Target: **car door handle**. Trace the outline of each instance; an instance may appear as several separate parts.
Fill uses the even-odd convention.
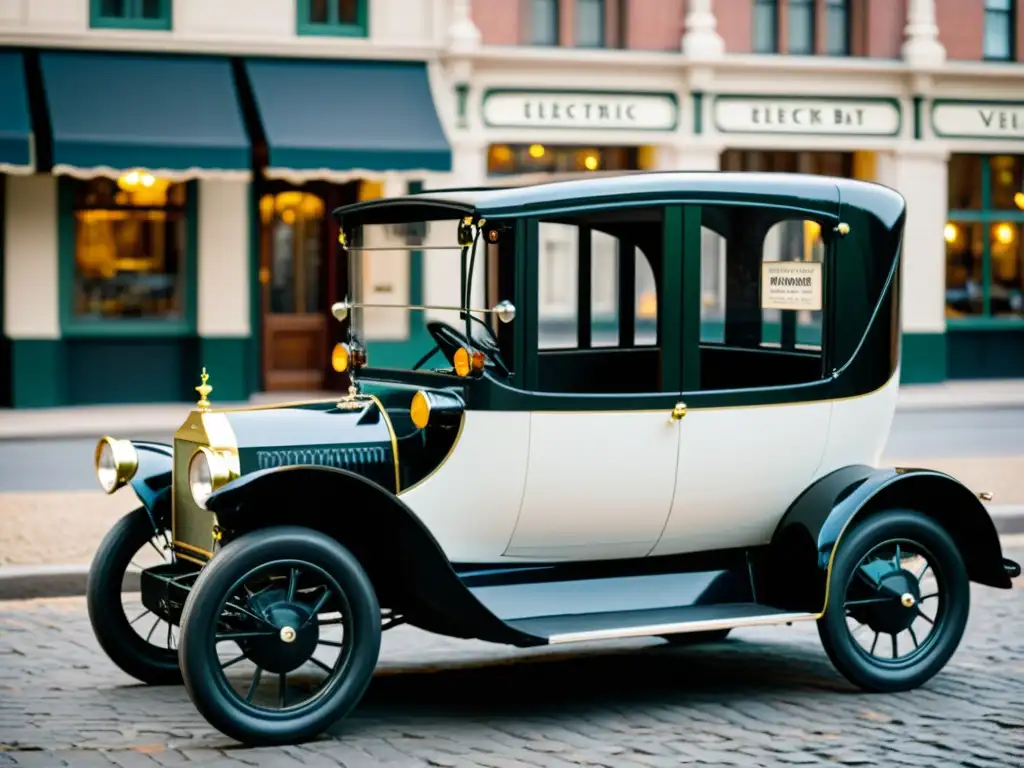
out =
[[[687,414],[687,405],[683,402],[678,402],[673,409],[671,413],[671,421],[679,421]]]

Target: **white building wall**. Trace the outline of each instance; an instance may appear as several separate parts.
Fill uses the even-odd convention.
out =
[[[204,337],[247,337],[250,332],[250,185],[247,181],[235,180],[203,179],[198,182],[197,315],[198,333]]]
[[[4,259],[4,333],[12,339],[56,339],[60,337],[58,249],[58,185],[55,176],[6,176],[6,195]]]

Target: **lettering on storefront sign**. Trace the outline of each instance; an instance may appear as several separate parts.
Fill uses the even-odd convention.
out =
[[[988,102],[959,102],[936,100],[933,105],[932,116],[933,132],[940,137],[1024,139],[1024,103],[1013,104]]]
[[[563,93],[493,91],[484,95],[483,114],[485,124],[490,127],[614,129],[657,131],[669,131],[675,129],[678,119],[678,103],[672,94],[639,94]]]
[[[893,136],[900,132],[901,114],[897,102],[880,100],[848,101],[821,99],[765,99],[753,97],[721,96],[714,101],[714,121],[718,131],[725,133],[771,133]]]
[[[761,308],[766,309],[817,311],[822,309],[822,262],[762,262],[761,277]]]

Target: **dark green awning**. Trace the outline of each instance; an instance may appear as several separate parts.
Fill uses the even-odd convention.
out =
[[[0,102],[3,106],[0,110],[0,171],[19,173],[30,173],[34,171],[33,135],[28,100],[23,55],[14,51],[0,51]]]
[[[144,168],[158,174],[191,177],[247,174],[250,169],[250,147],[235,89],[230,62],[223,58],[59,51],[41,54],[41,66],[53,133],[55,172],[82,176]]]
[[[246,68],[269,147],[268,176],[286,177],[327,178],[360,171],[382,172],[446,172],[451,170],[451,152],[437,113],[424,64],[403,62],[259,59],[247,60]]]

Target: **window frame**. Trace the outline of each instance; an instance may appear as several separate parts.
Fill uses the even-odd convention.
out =
[[[588,50],[603,50],[609,48],[608,29],[608,0],[576,0],[575,13],[574,46]],[[596,44],[584,44],[580,42],[580,22],[581,18],[580,9],[581,4],[586,1],[599,3],[600,21],[599,29],[600,33],[599,42]]]
[[[949,209],[946,221],[961,224],[981,224],[983,229],[981,260],[982,311],[979,315],[963,317],[944,317],[947,326],[956,329],[983,329],[1024,328],[1024,317],[1007,317],[993,316],[991,310],[993,268],[990,229],[993,224],[1006,222],[1024,226],[1024,210],[993,207],[991,186],[992,176],[991,159],[998,154],[964,153],[978,156],[981,161],[981,200],[979,209]],[[1024,165],[1024,153],[1015,155]],[[944,295],[944,315],[947,306]],[[950,288],[944,284],[944,293]]]
[[[534,0],[523,0],[526,4],[524,16],[525,16],[524,44],[531,47],[550,48],[556,48],[562,46],[561,31],[562,12],[561,5],[561,0],[545,0],[551,4],[553,15],[554,40],[550,42],[536,42],[535,37]]]
[[[754,0],[751,10],[752,16],[752,53],[764,55],[780,54],[779,38],[780,26],[780,10],[778,0]],[[772,44],[770,50],[759,50],[757,46],[757,40],[754,30],[756,26],[758,11],[759,8],[765,8],[770,12],[773,26],[771,38]]]
[[[182,337],[195,335],[197,327],[197,299],[198,183],[194,180],[185,182],[186,243],[183,266],[185,273],[182,283],[181,316],[175,319],[93,318],[79,318],[74,313],[76,256],[75,196],[78,186],[89,181],[63,176],[58,181],[58,243],[59,323],[62,337],[71,338],[110,337]]]
[[[122,17],[107,16],[103,14],[103,0],[90,0],[90,28],[97,29],[125,29],[159,31],[169,31],[173,29],[173,9],[172,0],[157,0],[160,4],[161,16],[157,19],[149,19],[141,17],[141,10],[142,0],[125,0],[126,6],[126,15]]]
[[[994,8],[990,7],[991,0],[984,0],[983,7],[982,48],[982,59],[987,62],[1015,62],[1017,57],[1017,22],[1018,4],[1017,0],[1007,0],[1007,8]],[[991,17],[1001,17],[1006,19],[1006,56],[993,56],[986,50],[985,46],[988,36],[988,27]]]
[[[336,17],[337,7],[333,2],[328,5],[328,21],[324,23],[315,23],[310,20],[311,0],[298,0],[296,4],[296,33],[300,36],[356,37],[369,37],[368,0],[357,0],[357,21],[353,24],[339,22]]]

